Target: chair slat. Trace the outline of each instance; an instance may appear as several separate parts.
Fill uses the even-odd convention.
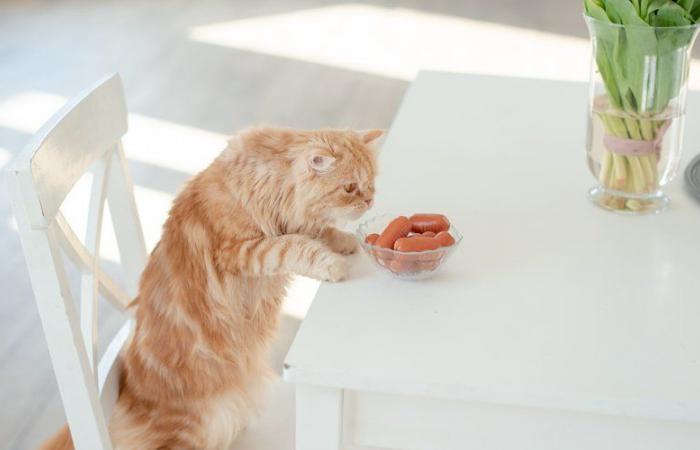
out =
[[[98,365],[98,382],[104,415],[108,421],[110,417],[119,394],[119,387],[118,380],[121,369],[121,362],[118,358],[120,352],[127,341],[133,328],[133,321],[130,319],[123,325],[115,335],[105,351]]]
[[[110,210],[121,259],[121,263],[125,273],[126,278],[127,292],[133,297],[138,293],[138,283],[148,257],[144,238],[136,204],[133,194],[133,183],[131,179],[121,142],[118,142],[112,159],[108,191],[108,206]]]
[[[90,253],[84,246],[70,226],[65,218],[59,210],[54,220],[60,231],[58,234],[59,244],[71,261],[80,269],[87,272],[94,266],[93,257]],[[131,296],[119,287],[117,283],[97,265],[96,274],[98,279],[99,291],[111,303],[120,310],[126,310],[132,300]]]
[[[82,275],[81,286],[81,304],[80,308],[81,318],[81,328],[90,363],[93,369],[94,376],[97,377],[98,329],[98,299],[99,279],[96,275],[100,260],[100,247],[104,207],[111,160],[111,152],[108,152],[94,165],[86,231],[85,246],[86,250],[92,254],[92,266],[90,270]]]

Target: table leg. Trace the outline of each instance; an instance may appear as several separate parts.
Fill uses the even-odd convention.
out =
[[[342,426],[342,401],[343,393],[342,389],[297,384],[296,391],[296,450],[340,450]]]

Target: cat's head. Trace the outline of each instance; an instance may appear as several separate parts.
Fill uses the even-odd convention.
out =
[[[382,130],[375,129],[362,131],[346,130],[327,130],[311,131],[293,152],[294,163],[292,172],[295,179],[297,201],[302,204],[310,213],[334,220],[355,220],[368,210],[374,202],[375,188],[377,141],[383,134]]]
[[[375,188],[377,141],[383,134],[382,130],[366,130],[362,131],[343,129],[297,130],[285,128],[259,127],[242,131],[229,141],[230,152],[225,152],[232,163],[231,187],[251,210],[255,210],[258,223],[265,221],[284,225],[284,229],[300,230],[305,228],[322,226],[333,222],[357,219],[373,205]],[[237,165],[237,154],[242,151],[245,168]]]

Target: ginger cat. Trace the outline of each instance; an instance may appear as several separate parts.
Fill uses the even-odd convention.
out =
[[[289,129],[253,128],[235,135],[217,159],[205,170],[193,178],[175,200],[164,227],[162,238],[152,253],[140,280],[139,293],[134,302],[136,324],[133,336],[121,355],[124,369],[120,383],[120,393],[110,424],[110,434],[118,450],[195,449],[226,449],[246,423],[267,377],[266,351],[276,326],[280,305],[292,273],[327,281],[340,281],[346,276],[348,265],[344,256],[357,250],[354,236],[332,227],[338,221],[357,219],[372,206],[376,165],[374,145],[383,132],[379,130],[364,131],[336,130],[298,131]],[[69,431],[65,427],[41,448],[48,449],[73,449]]]

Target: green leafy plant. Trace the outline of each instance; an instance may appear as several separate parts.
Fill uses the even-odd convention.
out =
[[[687,78],[688,68],[688,52],[695,35],[695,27],[690,27],[700,19],[700,0],[584,0],[584,7],[596,48],[595,60],[605,88],[605,98],[596,99],[593,109],[603,125],[606,134],[617,138],[617,142],[644,141],[648,143],[647,148],[660,148],[665,133],[672,124],[675,114],[669,104],[679,93]],[[630,198],[610,196],[608,206],[620,209],[638,210],[644,207],[643,194],[656,192],[659,184],[658,152],[646,152],[630,155],[606,147],[600,162],[599,182],[610,190],[634,194],[640,198]]]

